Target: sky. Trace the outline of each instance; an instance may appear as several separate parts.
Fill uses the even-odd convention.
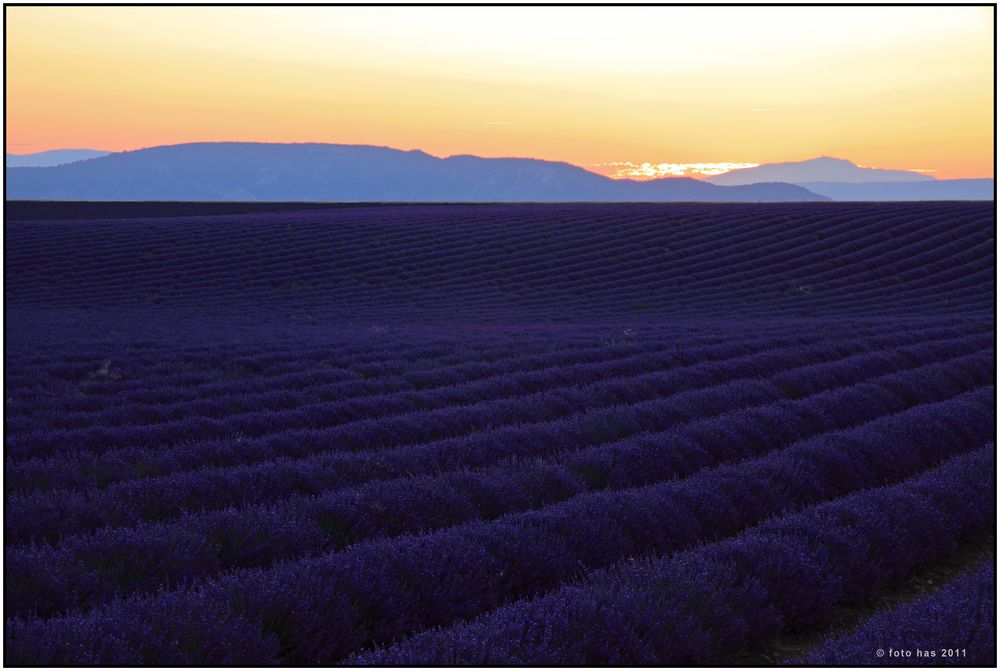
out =
[[[20,154],[60,148],[88,148],[115,151],[195,141],[326,142],[421,149],[435,155],[517,156],[567,161],[612,176],[700,175],[763,163],[836,155],[869,167],[922,170],[938,178],[993,177],[994,168],[993,7],[49,7],[6,7],[6,151]]]

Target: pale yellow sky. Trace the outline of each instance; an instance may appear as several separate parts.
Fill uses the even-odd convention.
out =
[[[24,153],[56,148],[126,149],[193,141],[339,142],[422,149],[436,155],[529,156],[592,166],[603,163],[761,163],[833,155],[876,167],[933,170],[937,177],[993,176],[993,7],[572,7],[426,7],[7,7],[7,152]]]

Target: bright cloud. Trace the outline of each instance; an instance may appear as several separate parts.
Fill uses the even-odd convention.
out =
[[[655,163],[611,162],[590,165],[596,172],[615,179],[629,179],[644,180],[668,177],[701,177],[718,175],[737,169],[758,167],[758,163]]]

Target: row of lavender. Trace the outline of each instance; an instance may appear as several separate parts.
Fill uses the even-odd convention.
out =
[[[893,374],[797,401],[778,402],[725,413],[714,419],[682,422],[679,427],[577,452],[565,450],[545,461],[508,460],[500,466],[470,471],[465,467],[441,475],[400,478],[312,496],[291,496],[276,503],[212,512],[188,513],[176,521],[61,538],[58,546],[20,547],[6,553],[8,590],[26,604],[41,596],[49,609],[71,608],[132,590],[159,587],[172,576],[175,580],[317,552],[329,551],[373,537],[426,530],[543,506],[578,496],[590,489],[632,486],[683,475],[716,460],[724,462],[766,451],[787,441],[860,423],[848,436],[879,430],[883,417],[865,425],[865,420],[917,403],[912,411],[901,411],[892,417],[932,417],[935,400],[985,381],[989,358],[964,357],[969,375],[928,391],[928,382],[940,381],[949,368],[939,363],[921,367],[908,374]],[[954,436],[926,422],[918,425],[927,437],[962,444]],[[974,436],[989,430],[978,415],[971,417],[966,428]],[[27,510],[21,524],[36,533],[45,532]],[[735,445],[719,444],[728,434],[746,441]],[[864,408],[848,417],[844,407]],[[966,406],[945,403],[955,413]],[[822,437],[839,441],[840,432]],[[975,400],[982,392],[969,392]],[[982,411],[983,403],[970,407]]]
[[[593,415],[618,423],[667,394],[718,394],[711,388],[737,381],[774,375],[776,397],[799,398],[842,369],[876,373],[885,370],[894,347],[916,364],[985,349],[991,340],[985,325],[962,327],[929,328],[919,332],[860,334],[822,340],[809,336],[762,342],[751,341],[694,353],[706,359],[686,366],[684,356],[643,356],[593,365],[569,366],[541,375],[508,375],[416,393],[362,398],[343,403],[309,404],[282,412],[237,413],[219,422],[197,416],[176,422],[74,431],[33,431],[8,438],[8,491],[46,490],[63,483],[73,490],[128,481],[128,465],[141,460],[147,476],[185,472],[194,467],[256,464],[265,457],[316,456],[324,444],[335,443],[339,452],[364,453],[429,442],[440,443],[483,432],[518,431],[537,424],[552,431],[571,430],[574,423]],[[205,455],[220,452],[217,463],[207,464]],[[225,436],[239,435],[238,445],[228,445]],[[88,479],[86,474],[100,470],[101,479]],[[122,472],[116,476],[113,471],[116,464]]]
[[[355,663],[391,665],[422,663],[476,664],[721,663],[736,649],[789,628],[800,628],[825,621],[836,604],[855,602],[919,566],[948,555],[962,539],[996,526],[995,511],[989,504],[996,481],[990,474],[996,454],[991,444],[895,486],[866,491],[761,524],[733,538],[666,559],[627,561],[608,571],[593,574],[540,599],[517,602],[468,624],[417,636],[404,643],[355,658]],[[923,645],[953,644],[936,637],[942,632],[932,627]],[[992,661],[992,649],[974,650],[975,659]],[[990,638],[981,635],[979,641],[989,646]],[[838,647],[835,641],[819,657]]]
[[[841,477],[804,482],[801,474],[816,469],[812,460],[791,455],[754,462],[749,473],[710,472],[651,498],[633,497],[627,508],[608,502],[569,517],[529,515],[527,519],[463,528],[363,547],[353,552],[237,573],[205,583],[144,598],[120,599],[86,613],[47,620],[7,620],[7,652],[22,663],[158,663],[330,663],[374,644],[388,644],[407,633],[450,624],[497,607],[475,623],[424,633],[396,647],[355,658],[358,663],[672,663],[716,661],[782,629],[820,624],[835,603],[859,599],[922,564],[944,557],[960,542],[996,525],[991,500],[995,480],[988,476],[995,455],[991,445],[960,456],[920,477],[886,489],[873,489],[756,527],[730,541],[724,537],[797,505],[842,496],[881,479],[873,473],[854,481],[858,466],[845,460]],[[634,566],[651,527],[668,529],[651,549],[668,557]],[[760,502],[752,511],[741,509],[747,486]],[[619,560],[626,562],[609,573],[580,574]],[[638,508],[635,522],[614,514]],[[897,474],[927,464],[911,459]],[[530,597],[569,581],[538,601]],[[674,557],[672,553],[700,543],[699,548]],[[657,517],[665,504],[673,515]],[[675,529],[664,522],[683,519]],[[511,597],[525,600],[503,607]]]
[[[971,327],[972,333],[957,337],[955,329],[837,339],[805,346],[770,349],[762,345],[748,346],[752,354],[576,387],[559,387],[504,401],[493,401],[342,424],[307,430],[281,431],[251,439],[243,436],[233,441],[196,441],[181,434],[182,443],[156,442],[145,448],[126,447],[94,453],[81,451],[23,460],[7,457],[7,543],[57,539],[60,534],[112,525],[167,519],[189,509],[221,508],[362,484],[377,472],[382,480],[452,469],[487,466],[511,458],[539,458],[587,448],[598,456],[610,443],[753,405],[776,406],[836,386],[844,386],[917,366],[903,377],[926,376],[909,395],[890,395],[889,410],[914,401],[925,388],[932,394],[953,388],[948,377],[969,370],[979,383],[989,380],[989,335]],[[858,421],[880,394],[875,386],[862,404],[838,399],[844,421]],[[100,469],[103,479],[91,483],[85,475]],[[34,481],[48,486],[29,489]],[[950,364],[922,363],[954,360]]]
[[[64,476],[60,488],[16,486],[20,467],[47,468],[54,483],[84,458],[100,458],[121,441],[78,443],[64,454],[53,440],[40,458],[13,450],[6,466],[13,485],[6,506],[8,641],[45,641],[39,661],[70,663],[80,651],[75,636],[123,625],[115,614],[128,607],[143,626],[156,628],[162,601],[220,616],[219,627],[238,625],[277,645],[275,661],[328,663],[436,626],[445,626],[569,584],[582,574],[633,556],[668,556],[700,543],[717,541],[778,514],[918,474],[943,460],[977,449],[993,425],[993,356],[989,326],[973,322],[898,330],[886,325],[785,336],[770,334],[690,348],[627,345],[627,353],[606,346],[606,361],[559,368],[559,375],[521,373],[540,387],[526,394],[509,372],[409,393],[403,399],[426,398],[427,411],[383,404],[394,394],[355,398],[378,422],[332,412],[311,429],[288,432],[283,426],[216,448],[211,437],[188,442],[188,461],[150,477],[133,471],[105,487]],[[171,647],[147,648],[146,629],[100,660],[179,663]],[[512,377],[509,398],[452,406],[449,392],[481,384],[503,384]],[[232,661],[230,647],[211,651],[220,641],[202,622],[203,647],[186,642],[190,662]],[[148,447],[115,447],[120,456],[169,452],[183,445],[169,433],[140,434]],[[237,465],[198,464],[217,450]],[[340,612],[344,620],[330,624],[328,612]],[[143,426],[123,423],[123,435]],[[162,636],[178,636],[173,622]]]
[[[996,662],[996,571],[995,560],[991,558],[978,567],[955,579],[936,592],[870,618],[855,630],[827,642],[807,657],[796,661],[803,664],[820,665],[858,665],[876,662],[910,666],[923,664],[928,665],[994,666]]]

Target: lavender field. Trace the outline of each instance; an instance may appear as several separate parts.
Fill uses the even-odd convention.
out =
[[[7,204],[5,280],[5,663],[9,665],[316,665],[995,664],[995,212],[993,203],[879,203],[497,205]]]

